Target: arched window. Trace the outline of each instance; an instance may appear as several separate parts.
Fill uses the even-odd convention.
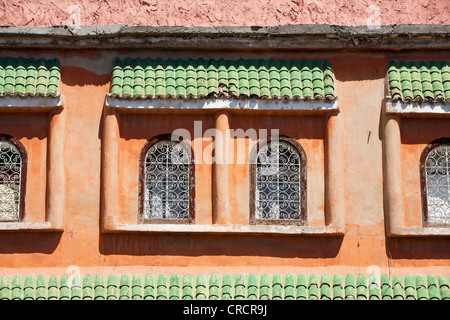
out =
[[[174,141],[170,135],[161,135],[150,140],[144,147],[142,151],[140,160],[141,174],[140,214],[142,222],[149,222],[194,223],[194,197],[193,172],[194,168],[192,158],[192,151],[189,145],[181,139]]]
[[[250,223],[266,223],[270,222],[304,224],[306,220],[306,156],[301,146],[294,140],[287,137],[270,137],[264,141],[256,145],[252,151],[250,168],[251,188],[251,194]]]
[[[27,157],[24,146],[16,139],[7,135],[0,135],[0,221],[21,221],[24,215],[25,197],[25,184]]]
[[[424,226],[437,226],[450,225],[450,138],[441,138],[430,143],[423,151],[420,161],[422,200]]]

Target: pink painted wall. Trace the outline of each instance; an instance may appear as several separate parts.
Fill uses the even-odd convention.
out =
[[[79,1],[67,0],[52,1],[42,0],[0,0],[0,25],[22,26],[79,25],[117,24],[165,26],[234,26],[308,24],[364,25],[369,24],[448,24],[450,20],[450,1],[446,0],[284,0],[248,0],[239,3],[233,0],[180,0],[176,1],[158,0],[83,0]]]

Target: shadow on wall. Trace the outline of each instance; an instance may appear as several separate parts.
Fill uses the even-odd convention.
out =
[[[65,85],[74,87],[75,86],[102,86],[107,84],[111,79],[112,73],[103,74],[99,75],[91,71],[87,70],[82,67],[76,66],[62,66],[61,69],[61,80]],[[112,61],[111,63],[110,70],[112,70]]]
[[[2,232],[0,235],[0,254],[21,253],[38,253],[51,254],[55,251],[59,244],[61,239],[62,233],[58,232],[51,232],[47,233],[39,232]]]
[[[295,257],[300,258],[333,258],[337,256],[341,247],[343,237],[318,237],[312,236],[302,237],[291,236],[287,237],[283,236],[225,235],[192,235],[142,234],[100,234],[99,245],[100,253],[106,255],[169,255],[196,256],[215,255],[238,256],[265,256],[285,258]]]
[[[386,238],[386,252],[389,258],[394,259],[450,259],[450,239],[422,238]]]
[[[450,136],[450,119],[422,118],[402,118],[400,125],[402,144],[419,144],[426,145],[437,139],[446,137]],[[419,163],[419,159],[417,159],[417,163]]]
[[[7,134],[12,136],[19,140],[24,138],[29,139],[38,138],[40,141],[48,137],[48,131],[50,120],[49,113],[35,113],[31,118],[29,112],[21,112],[19,113],[2,113],[0,120],[0,134]]]
[[[359,81],[381,79],[386,76],[387,69],[389,58],[373,56],[351,55],[339,56],[330,59],[336,80],[341,82],[352,81]],[[339,90],[337,90],[338,98],[340,95]],[[354,71],[358,69],[358,73]]]

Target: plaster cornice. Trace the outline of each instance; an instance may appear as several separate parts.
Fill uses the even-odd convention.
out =
[[[231,49],[245,48],[258,49],[375,49],[391,50],[428,48],[426,49],[450,49],[450,25],[420,24],[408,24],[373,26],[349,26],[312,24],[310,25],[253,26],[200,27],[108,25],[78,26],[44,26],[40,27],[20,26],[0,26],[0,45],[4,48],[100,48],[105,49],[128,48],[171,48],[175,49],[184,48]]]

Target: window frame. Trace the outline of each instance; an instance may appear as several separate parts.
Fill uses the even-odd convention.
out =
[[[173,134],[160,134],[148,140],[141,150],[138,167],[139,167],[139,181],[138,204],[138,223],[145,224],[195,224],[195,167],[193,150],[190,144],[182,137],[178,136],[178,140],[173,140]],[[147,153],[152,145],[161,141],[177,141],[183,146],[190,156],[189,169],[189,219],[153,219],[145,218],[144,209],[144,203],[145,199],[144,195],[145,191],[145,168],[146,170],[145,162]]]
[[[250,180],[250,211],[249,224],[254,225],[263,225],[267,224],[278,225],[296,225],[303,226],[307,225],[307,161],[306,154],[302,146],[294,139],[284,135],[278,136],[269,136],[259,141],[252,149],[250,156],[250,172],[249,176]],[[276,139],[279,141],[283,141],[292,145],[297,151],[300,157],[300,164],[301,168],[300,173],[300,219],[296,220],[272,219],[256,219],[256,176],[257,158],[259,151],[262,147]]]
[[[0,220],[0,222],[10,223],[19,222],[23,222],[25,217],[25,204],[26,194],[27,172],[27,168],[28,158],[26,150],[23,144],[16,138],[10,135],[6,134],[0,134],[0,140],[4,140],[9,142],[15,146],[18,150],[20,154],[21,158],[21,167],[20,186],[19,201],[19,205],[18,220]]]
[[[427,189],[426,174],[425,163],[429,153],[435,148],[441,145],[448,144],[450,145],[450,137],[445,137],[443,138],[439,138],[429,143],[423,150],[420,157],[419,172],[420,170],[420,188],[421,192],[422,212],[422,221],[424,227],[450,227],[450,224],[430,224],[428,221],[428,200]]]

